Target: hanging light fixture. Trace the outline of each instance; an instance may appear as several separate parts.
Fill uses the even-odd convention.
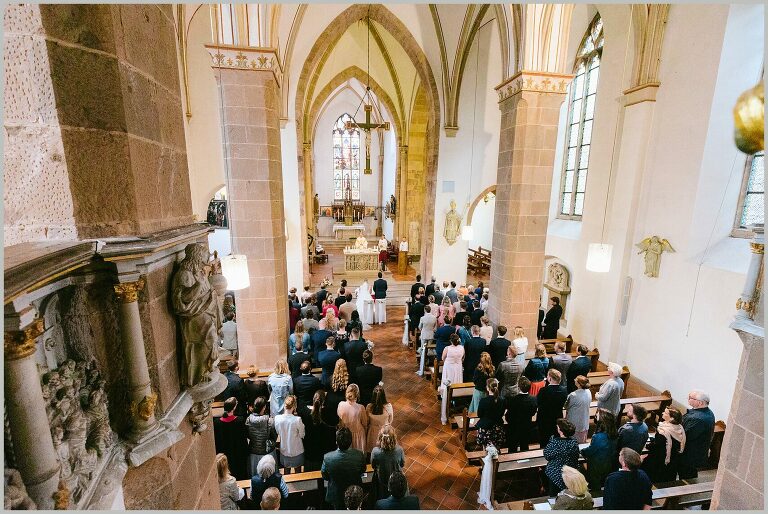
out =
[[[616,148],[617,137],[621,116],[617,116],[609,171],[604,210],[604,215],[601,232],[600,243],[589,243],[586,264],[586,269],[593,272],[606,273],[610,271],[613,245],[608,243],[604,243],[604,235],[608,204],[609,195]],[[627,60],[629,48],[629,33],[632,27],[632,10],[630,10],[629,25],[623,70],[620,84],[624,84]]]
[[[250,287],[250,282],[247,259],[245,255],[239,254],[232,254],[221,258],[221,265],[222,273],[227,280],[227,290],[240,290]],[[226,112],[224,105],[223,97],[225,93],[225,89],[221,77],[221,64],[218,68],[218,73],[220,92],[220,106],[222,119],[222,123],[226,128]],[[234,247],[232,239],[232,234],[231,199],[226,190],[225,192],[228,226],[230,238],[230,248]],[[219,14],[216,18],[217,27],[216,36],[217,53],[221,54],[218,25],[221,20],[220,16],[221,10],[221,4],[219,4]],[[224,158],[227,186],[231,184],[230,173],[229,159]],[[227,130],[223,130],[225,150],[229,147]]]

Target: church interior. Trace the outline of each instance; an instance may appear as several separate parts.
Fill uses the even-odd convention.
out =
[[[13,4],[4,9],[4,266],[5,344],[5,509],[169,509],[306,508],[548,510],[589,496],[588,508],[617,508],[614,475],[625,469],[649,482],[647,508],[763,510],[764,388],[764,4],[427,4],[237,4]],[[593,482],[598,465],[586,448],[619,427],[618,440],[638,423],[646,430],[638,450],[616,444],[605,475]],[[538,412],[519,422],[511,405],[538,392]],[[360,454],[361,469],[342,479],[337,463]],[[539,435],[518,448],[510,441],[525,425]],[[579,390],[584,393],[582,428],[572,422]],[[581,359],[589,364],[575,380],[567,369]],[[565,470],[557,452],[576,447]],[[671,478],[650,467],[658,453]],[[376,367],[379,374],[368,389],[363,375]],[[555,388],[563,397],[545,419]],[[263,424],[279,435],[254,436]]]

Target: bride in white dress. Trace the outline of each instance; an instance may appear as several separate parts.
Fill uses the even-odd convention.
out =
[[[364,330],[368,329],[373,322],[373,299],[370,285],[366,279],[356,291],[356,298],[357,296],[356,307],[363,325]],[[365,304],[367,300],[369,303]]]

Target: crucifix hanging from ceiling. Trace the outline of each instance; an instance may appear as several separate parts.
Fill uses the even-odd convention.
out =
[[[370,6],[369,12],[365,19],[367,27],[367,67],[366,74],[367,78],[366,91],[353,117],[352,121],[347,121],[346,128],[348,130],[355,128],[362,130],[364,134],[365,158],[365,163],[364,174],[372,174],[370,162],[371,130],[381,129],[386,130],[390,129],[390,122],[378,123],[372,123],[371,117],[371,113],[373,109],[371,94],[370,79]],[[364,106],[365,118],[365,123],[358,123],[355,118],[361,106]],[[378,111],[379,119],[382,114]]]

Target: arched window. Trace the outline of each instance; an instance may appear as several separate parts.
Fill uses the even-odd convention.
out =
[[[351,191],[351,199],[360,200],[360,168],[359,164],[360,134],[359,129],[355,128],[346,129],[346,123],[354,121],[352,117],[345,113],[337,119],[333,129],[333,154],[334,200],[340,200],[344,198],[344,194],[348,185]]]
[[[751,233],[739,233],[753,224],[760,223],[764,223],[764,152],[760,151],[749,157],[746,161],[740,199],[735,224],[735,231],[734,235],[747,235],[751,238]]]
[[[600,62],[603,45],[603,28],[601,19],[598,14],[591,23],[579,48],[574,68],[575,76],[568,89],[569,106],[565,153],[563,159],[564,163],[560,191],[560,200],[559,216],[566,218],[579,220],[582,216],[588,168]]]

